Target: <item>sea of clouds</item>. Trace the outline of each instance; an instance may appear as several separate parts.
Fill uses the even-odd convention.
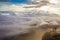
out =
[[[30,32],[32,28],[37,28],[40,27],[41,28],[40,26],[45,24],[53,24],[53,25],[59,25],[60,24],[60,12],[59,11],[60,9],[58,7],[60,7],[58,6],[58,7],[57,6],[59,3],[57,3],[57,1],[54,0],[52,1],[52,0],[50,1],[48,0],[49,2],[46,3],[46,4],[43,2],[40,3],[40,1],[39,0],[31,0],[30,3],[27,4],[10,4],[10,3],[9,4],[3,3],[3,4],[0,4],[0,37],[5,37],[5,36],[13,36],[13,35],[23,34],[23,33],[27,33]],[[54,1],[54,2],[53,1]],[[2,3],[2,2],[1,2]],[[43,5],[42,4],[43,4]],[[49,28],[49,27],[48,28]]]

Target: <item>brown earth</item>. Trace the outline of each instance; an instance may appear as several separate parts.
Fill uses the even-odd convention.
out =
[[[35,29],[35,30],[29,33],[23,34],[22,35],[18,35],[19,36],[9,37],[9,38],[6,38],[2,40],[42,40],[43,35],[44,36],[44,33],[46,36],[47,34],[51,32],[50,30],[41,31],[41,29]],[[49,32],[47,33],[47,31]],[[47,34],[45,34],[46,32]]]
[[[17,36],[9,38],[2,39],[5,40],[41,40],[41,38],[44,32],[39,29],[36,29],[30,33],[24,34]]]

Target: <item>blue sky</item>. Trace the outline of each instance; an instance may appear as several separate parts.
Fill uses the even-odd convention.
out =
[[[7,2],[18,3],[28,3],[30,1],[28,0],[0,0],[0,2]]]
[[[18,3],[27,3],[29,1],[27,0],[12,0],[9,2]]]

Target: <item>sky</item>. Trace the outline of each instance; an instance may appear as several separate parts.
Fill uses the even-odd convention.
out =
[[[0,2],[6,2],[17,3],[27,3],[29,1],[27,0],[0,0]]]
[[[15,11],[24,12],[29,11],[30,13],[33,9],[34,12],[35,10],[38,11],[36,10],[41,11],[39,10],[47,11],[57,13],[58,12],[59,13],[60,8],[57,7],[59,7],[59,3],[58,0],[48,0],[46,4],[46,0],[45,2],[41,2],[40,0],[7,0],[9,1],[5,0],[0,0],[0,11]],[[9,3],[12,3],[11,6]],[[4,1],[5,3],[3,3]],[[7,1],[8,3],[6,3]],[[16,3],[16,4],[15,5],[15,3]],[[17,5],[17,3],[18,3],[18,4]],[[54,12],[54,11],[55,11],[56,12]]]
[[[26,11],[31,12],[33,10],[34,11],[38,11],[36,10],[41,11],[39,10],[47,11],[51,12],[56,13],[58,12],[58,14],[60,9],[59,6],[60,5],[58,1],[60,0],[48,0],[44,2],[40,2],[45,0],[0,0],[0,11],[12,11],[17,12],[15,11],[24,12],[28,12]],[[9,3],[6,3],[7,2]],[[12,4],[9,4],[10,3]]]

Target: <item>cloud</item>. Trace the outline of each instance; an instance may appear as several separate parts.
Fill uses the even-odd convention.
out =
[[[50,27],[50,24],[48,22],[52,23],[53,26],[57,22],[58,23],[57,21],[60,21],[60,18],[59,17],[55,17],[55,16],[53,17],[48,15],[46,16],[44,13],[40,13],[43,14],[43,15],[40,16],[37,12],[33,14],[30,14],[33,15],[35,17],[5,16],[5,15],[0,15],[0,32],[1,32],[0,37],[6,37],[6,36],[14,36],[14,35],[18,35],[23,33],[27,33],[30,32],[30,29],[32,29],[32,28],[38,28],[39,27],[41,28],[40,26],[42,25],[44,27],[43,25],[45,25],[46,23],[49,24]],[[38,14],[37,16],[39,17],[36,17],[35,14]],[[28,15],[29,16],[29,13],[27,13]],[[46,29],[47,29],[48,27]],[[39,16],[38,15],[39,15]],[[57,24],[56,25],[57,25]]]
[[[24,9],[23,6],[11,5],[9,9],[12,11],[22,11],[20,12],[25,11],[25,7]]]
[[[42,1],[53,3],[56,3],[60,0],[31,0],[32,2],[36,2],[40,3]]]
[[[52,2],[53,1],[57,2],[55,1],[57,0],[49,0],[51,1],[47,0],[49,1],[39,0],[30,0],[31,3],[27,4],[20,4],[16,5],[18,4],[5,5],[5,4],[1,6],[0,7],[0,11],[10,11],[17,12],[15,13],[16,15],[18,11],[19,12],[32,12],[36,11],[40,12],[41,10],[45,12],[47,12],[47,11],[51,13],[59,14],[59,12],[60,8],[59,10],[58,7],[54,7],[58,5],[55,5],[51,4]],[[54,11],[55,11],[55,12],[54,13]]]
[[[42,6],[42,7],[37,7],[37,5],[34,5],[32,4],[32,5],[28,5],[28,4],[16,5],[16,4],[12,4],[12,5],[4,5],[0,7],[0,11],[13,11],[16,15],[19,15],[18,12],[31,12],[31,13],[35,11],[37,12],[37,11],[40,12],[41,11],[47,12],[47,11],[51,13],[54,13],[54,14],[59,14],[60,12],[59,12],[60,9],[53,6]],[[37,7],[37,8],[36,8]]]
[[[34,1],[36,0],[30,0],[33,1],[29,4],[20,4],[16,5],[18,4],[5,5],[5,4],[1,6],[0,7],[0,11],[7,11],[8,12],[9,10],[10,13],[4,13],[6,14],[1,13],[0,18],[0,31],[1,29],[0,34],[1,32],[0,37],[2,37],[11,36],[20,34],[21,33],[25,33],[29,32],[31,28],[36,28],[41,26],[42,24],[42,26],[46,24],[48,24],[48,22],[52,23],[53,24],[58,23],[58,20],[60,23],[60,19],[58,15],[58,17],[55,15],[53,14],[60,14],[60,10],[59,12],[60,9],[59,9],[55,7],[56,5],[53,6],[49,5],[45,5],[43,2],[44,6],[41,5],[40,7],[40,1],[38,0]],[[10,17],[10,14],[14,14],[13,13],[17,15],[20,15],[18,16],[13,16],[11,15]],[[11,12],[11,11],[12,11],[13,12]],[[48,13],[47,14],[47,12],[48,12]],[[7,17],[7,15],[8,15],[8,16]],[[53,16],[52,17],[52,15],[53,15]],[[49,24],[49,26],[50,26],[50,25]]]
[[[25,9],[24,10],[23,6],[13,4],[11,5],[5,5],[1,6],[0,10],[1,8],[1,11],[24,11]]]

